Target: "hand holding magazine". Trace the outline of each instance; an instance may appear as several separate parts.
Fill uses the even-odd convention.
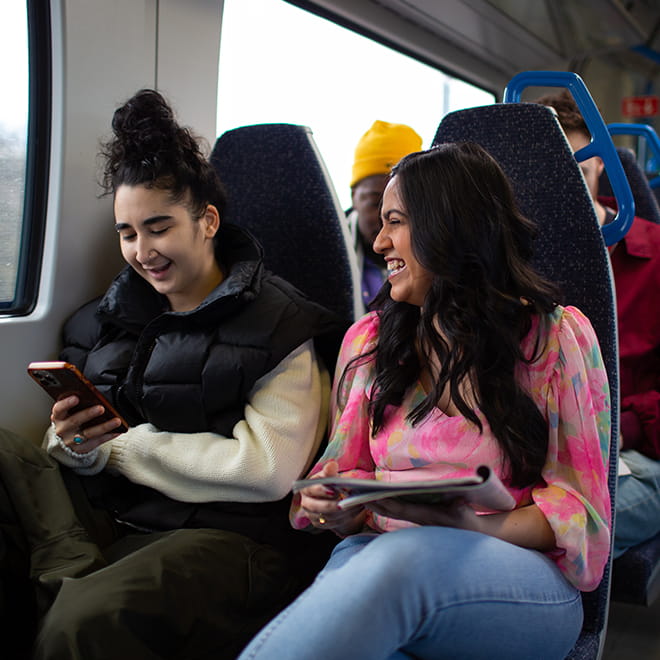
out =
[[[488,466],[479,466],[473,475],[457,478],[452,478],[429,481],[390,482],[372,479],[361,479],[336,477],[312,478],[295,481],[293,485],[294,492],[312,485],[322,485],[335,489],[342,497],[338,504],[340,510],[382,499],[394,497],[411,503],[432,504],[442,504],[460,497],[473,508],[480,511],[506,511],[514,508],[516,502],[496,474]]]

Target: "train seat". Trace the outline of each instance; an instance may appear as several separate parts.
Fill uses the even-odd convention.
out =
[[[589,192],[560,125],[550,109],[540,105],[525,103],[506,103],[463,110],[448,114],[439,125],[434,143],[468,140],[479,143],[496,158],[512,181],[515,193],[522,212],[536,222],[540,230],[535,245],[535,262],[539,270],[563,288],[566,303],[577,306],[590,318],[599,340],[610,383],[612,402],[612,422],[608,479],[613,511],[617,475],[619,412],[618,369],[615,299],[609,259]],[[611,559],[596,591],[583,593],[584,621],[581,635],[568,657],[573,660],[597,659],[601,655],[607,623],[611,568]]]
[[[612,570],[612,598],[617,601],[631,604],[649,606],[660,596],[660,533],[652,538],[630,549],[618,558],[614,560]]]
[[[241,127],[225,132],[216,141],[210,159],[227,189],[229,198],[224,220],[248,229],[263,245],[265,267],[293,284],[313,300],[333,311],[342,319],[351,322],[363,312],[357,262],[341,207],[331,180],[309,127],[290,124],[260,124]]]
[[[660,207],[660,137],[650,124],[642,123],[629,123],[616,122],[608,124],[607,127],[611,135],[622,135],[635,136],[638,141],[637,146],[638,150],[643,150],[647,160],[647,166],[651,167],[644,175],[650,185],[651,191]],[[639,212],[640,217],[646,217]]]
[[[646,176],[637,162],[633,151],[627,148],[617,147],[616,150],[619,156],[633,195],[636,215],[655,223],[660,223],[660,207]],[[599,195],[612,196],[612,190],[607,176],[604,171],[599,180]]]

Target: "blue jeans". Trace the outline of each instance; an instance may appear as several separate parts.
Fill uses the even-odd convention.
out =
[[[349,537],[339,544],[314,584],[258,634],[240,656],[240,660],[256,659],[279,660],[346,660],[350,658],[385,660],[416,658],[431,660],[485,658],[491,660],[516,658],[563,659],[574,645],[582,626],[581,593],[569,584],[552,561],[539,552],[525,549],[483,534],[453,528],[428,526],[406,529],[378,535],[362,534]]]
[[[613,545],[613,557],[618,557],[627,549],[656,535],[660,530],[660,461],[649,458],[634,450],[621,451],[621,457],[630,469],[632,474],[619,476],[617,485],[615,509],[615,531]]]

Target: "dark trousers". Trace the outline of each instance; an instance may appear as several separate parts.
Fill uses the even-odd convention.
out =
[[[64,479],[57,463],[40,449],[14,435],[0,430],[0,599],[1,643],[10,658],[89,660],[117,657],[125,660],[235,658],[247,641],[304,587],[284,553],[236,533],[213,529],[187,529],[149,533],[129,533],[106,513],[91,507],[74,475]]]

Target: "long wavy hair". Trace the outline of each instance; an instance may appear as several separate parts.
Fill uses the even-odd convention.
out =
[[[105,194],[114,194],[120,185],[132,186],[141,185],[167,191],[173,203],[185,202],[188,206],[194,219],[202,216],[208,204],[214,204],[222,217],[226,204],[226,192],[214,168],[203,154],[201,148],[202,140],[193,134],[191,130],[179,125],[170,106],[161,94],[151,89],[142,89],[115,111],[112,121],[113,135],[101,145],[100,155],[104,160],[101,185]]]
[[[375,383],[369,398],[374,435],[384,426],[388,405],[400,406],[406,392],[422,375],[424,355],[436,354],[440,365],[439,373],[433,375],[433,389],[407,417],[414,426],[429,415],[448,387],[451,399],[462,415],[483,431],[483,425],[474,411],[474,405],[484,414],[508,464],[511,484],[520,488],[538,481],[547,454],[548,424],[537,407],[515,379],[516,365],[536,360],[541,349],[538,341],[529,360],[522,354],[521,341],[530,330],[534,314],[544,323],[559,300],[559,290],[543,278],[531,266],[534,225],[518,211],[510,183],[497,162],[480,146],[470,143],[450,143],[406,156],[391,173],[398,181],[399,196],[407,214],[414,257],[433,277],[422,307],[392,300],[386,283],[375,302],[381,320],[377,346],[369,354],[358,356],[347,366],[351,368],[367,359],[375,360]]]

